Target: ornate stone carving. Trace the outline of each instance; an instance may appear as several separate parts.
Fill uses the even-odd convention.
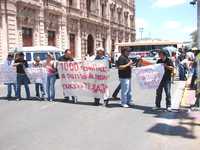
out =
[[[78,31],[78,20],[73,19],[69,19],[67,26],[68,28],[67,27],[68,31],[68,32],[75,33],[79,32]]]
[[[59,28],[60,16],[50,13],[46,13],[45,18],[45,22],[44,20],[45,24],[45,27],[48,29],[56,29],[57,30]]]
[[[116,4],[114,3],[110,3],[110,8],[113,12],[116,8]]]
[[[128,11],[124,11],[124,16],[127,17],[128,17],[129,13]]]
[[[120,5],[119,7],[118,5],[117,10],[118,13],[122,13],[122,9],[123,9]]]

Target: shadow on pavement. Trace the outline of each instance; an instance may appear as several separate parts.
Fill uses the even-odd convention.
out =
[[[179,126],[174,126],[162,123],[159,123],[157,124],[153,127],[148,130],[148,132],[155,133],[163,135],[176,136],[180,136],[184,138],[195,139],[196,137],[193,132],[193,130],[191,130],[185,127],[178,125]]]

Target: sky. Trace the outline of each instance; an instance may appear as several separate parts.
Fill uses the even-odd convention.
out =
[[[136,10],[136,38],[139,39],[144,38],[161,39],[166,40],[187,41],[191,41],[191,37],[190,34],[197,29],[197,7],[189,4],[191,0],[135,0]]]

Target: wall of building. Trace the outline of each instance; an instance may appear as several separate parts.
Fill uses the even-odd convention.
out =
[[[119,42],[127,42],[135,40],[135,13],[134,0],[74,0],[71,5],[68,0],[1,0],[0,5],[0,58],[6,56],[8,51],[15,48],[24,46],[25,42],[34,46],[41,46],[55,43],[56,46],[62,49],[71,48],[76,58],[82,58],[88,54],[88,49],[92,47],[94,54],[96,48],[105,46],[106,51],[109,53],[113,50],[114,43]],[[48,38],[50,32],[54,34],[55,32],[55,41]],[[32,35],[32,38],[23,38],[25,35],[30,37],[29,34]],[[31,30],[31,34],[27,32]],[[89,38],[92,41],[88,41]]]

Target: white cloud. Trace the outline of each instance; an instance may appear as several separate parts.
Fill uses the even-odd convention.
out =
[[[169,29],[177,29],[181,27],[181,23],[177,21],[175,21],[171,20],[173,21],[168,21],[164,23],[164,28]]]
[[[184,27],[182,31],[185,33],[186,33],[190,34],[196,30],[196,28],[194,27]]]
[[[153,0],[154,2],[153,3],[153,7],[157,7],[166,8],[175,6],[180,5],[181,5],[188,2],[188,0]]]

